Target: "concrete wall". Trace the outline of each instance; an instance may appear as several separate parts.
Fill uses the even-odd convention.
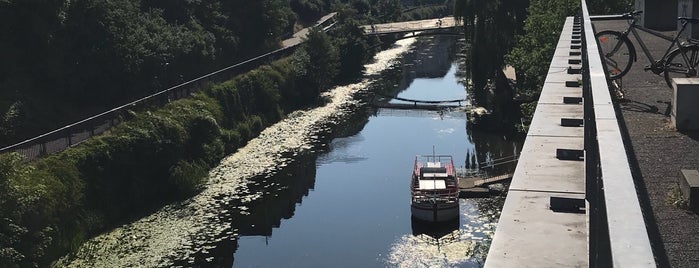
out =
[[[641,16],[640,24],[648,28],[658,30],[672,30],[676,29],[676,20],[678,12],[678,0],[635,0],[635,10],[643,10],[644,12]]]
[[[678,0],[677,15],[679,17],[699,17],[699,0]],[[691,37],[695,38],[699,38],[699,25],[688,24],[686,29],[684,33],[685,38]],[[677,30],[681,29],[681,24],[678,20],[677,25]]]

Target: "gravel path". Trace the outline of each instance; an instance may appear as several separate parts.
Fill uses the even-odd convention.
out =
[[[678,189],[678,180],[683,178],[680,169],[699,169],[699,131],[679,132],[674,129],[670,121],[671,103],[673,92],[665,83],[664,78],[642,69],[648,62],[635,40],[633,41],[639,55],[638,60],[623,80],[624,99],[620,104],[621,112],[627,132],[627,150],[635,174],[636,186],[643,208],[657,262],[659,267],[699,267],[699,215],[677,207],[668,199],[668,195]],[[642,38],[656,59],[661,57],[669,45],[666,41],[643,33]],[[596,30],[619,29],[627,25],[625,21],[595,22]]]

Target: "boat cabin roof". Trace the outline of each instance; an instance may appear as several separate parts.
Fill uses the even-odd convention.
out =
[[[446,189],[446,181],[444,180],[419,180],[419,190],[433,190]]]
[[[420,170],[420,176],[424,178],[433,177],[448,177],[448,175],[446,167],[421,167]]]
[[[421,155],[417,155],[415,163],[414,175],[422,179],[435,178],[448,178],[454,176],[454,169],[452,157],[447,155],[435,155],[429,156]]]
[[[442,167],[442,163],[438,162],[426,162],[426,167],[431,168],[437,168]]]

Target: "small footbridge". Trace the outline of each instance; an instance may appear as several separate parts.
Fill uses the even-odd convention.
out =
[[[469,168],[469,167],[457,169],[458,184],[460,191],[462,197],[478,197],[490,195],[492,191],[488,186],[492,184],[505,182],[512,179],[514,173],[514,169],[504,171],[501,169],[497,172],[487,171],[490,170],[494,170],[495,167],[518,162],[519,154],[509,156],[503,157],[480,163],[477,168]]]
[[[434,110],[432,111],[446,110],[464,107],[468,108],[470,105],[468,99],[439,100],[421,100],[404,98],[391,96],[381,94],[377,94],[371,104],[375,108],[395,109],[406,110]],[[398,102],[391,102],[386,100],[395,100]]]

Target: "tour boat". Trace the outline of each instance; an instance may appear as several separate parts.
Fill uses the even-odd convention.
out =
[[[442,222],[458,218],[459,214],[459,207],[458,196],[459,192],[456,174],[452,157],[448,155],[418,155],[415,159],[414,168],[411,181],[411,212],[413,217],[420,220],[432,222]]]

